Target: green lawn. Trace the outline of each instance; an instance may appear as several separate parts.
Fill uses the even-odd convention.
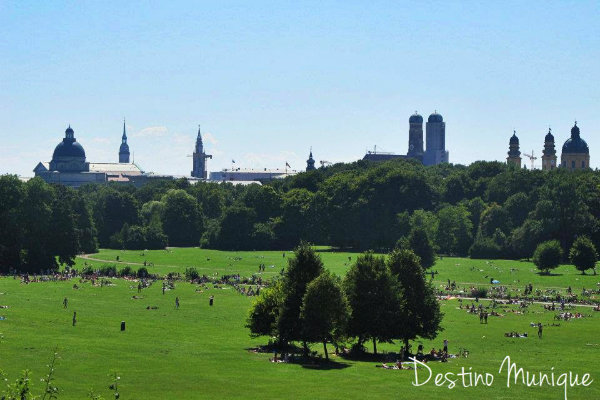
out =
[[[492,387],[436,387],[433,381],[421,387],[413,387],[414,371],[381,370],[373,361],[350,361],[335,357],[337,368],[318,370],[295,364],[276,364],[268,362],[269,354],[255,354],[246,349],[266,342],[267,338],[251,339],[243,323],[252,300],[231,289],[209,289],[199,293],[196,285],[178,283],[175,290],[162,295],[160,283],[142,291],[142,299],[132,299],[137,293],[136,283],[115,279],[114,286],[96,287],[78,281],[22,284],[11,278],[1,278],[0,283],[0,305],[8,305],[9,309],[0,309],[0,344],[0,366],[12,382],[24,368],[32,369],[34,389],[42,389],[41,378],[55,345],[61,356],[56,369],[57,386],[61,389],[60,399],[83,399],[91,388],[109,398],[110,371],[119,372],[121,399],[266,398],[397,398],[458,399],[505,398],[562,399],[565,395],[560,387],[527,388],[520,384],[506,389],[506,373],[498,374],[499,365],[507,354],[519,365],[533,372],[549,372],[553,366],[557,375],[563,372],[591,373],[594,381],[590,387],[568,389],[568,399],[600,399],[600,389],[596,380],[600,371],[599,314],[588,308],[578,308],[591,317],[560,323],[559,327],[545,326],[543,339],[537,339],[536,329],[529,326],[530,322],[553,323],[553,314],[536,305],[523,315],[501,311],[504,317],[490,317],[488,326],[480,324],[478,317],[459,310],[457,300],[442,301],[444,332],[433,342],[423,341],[425,349],[440,348],[445,337],[449,340],[451,353],[466,347],[470,352],[469,358],[431,364],[432,371],[458,373],[463,365],[466,370],[495,374]],[[247,276],[257,272],[259,263],[267,264],[267,275],[276,275],[286,263],[281,252],[223,252],[195,249],[175,249],[167,251],[132,252],[102,251],[95,258],[114,260],[117,254],[125,263],[154,262],[150,270],[162,274],[171,271],[183,272],[186,266],[194,266],[207,275],[237,273]],[[509,261],[487,262],[446,258],[435,265],[437,284],[449,279],[462,283],[473,282],[484,286],[491,274],[503,283],[513,283],[518,287],[530,282],[536,287],[573,287],[573,291],[595,287],[600,277],[583,276],[566,266],[556,271],[557,276],[541,276],[532,271],[533,264]],[[356,258],[356,254],[321,252],[325,266],[342,275],[348,268],[348,257]],[[529,332],[530,338],[504,338],[505,331]],[[379,345],[379,351],[398,351],[399,344]],[[70,326],[74,309],[78,316],[77,327]],[[62,309],[62,298],[69,297],[69,309]],[[174,308],[175,295],[181,299],[181,309]],[[125,333],[119,330],[122,319],[128,324]],[[208,297],[215,295],[215,305],[209,308]],[[147,310],[146,306],[158,306],[158,310]],[[321,345],[314,345],[314,350],[321,351]],[[427,372],[421,368],[419,377]]]

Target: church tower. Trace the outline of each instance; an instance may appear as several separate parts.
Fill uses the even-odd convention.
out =
[[[312,148],[311,148],[308,160],[307,159],[307,163],[306,172],[311,171],[316,169],[315,166],[315,161],[313,158],[312,152]]]
[[[557,166],[556,164],[557,158],[556,154],[554,137],[551,132],[550,128],[545,138],[544,147],[542,158],[542,170],[554,170]]]
[[[445,148],[445,123],[442,116],[435,110],[428,118],[426,125],[426,150],[423,159],[423,164],[427,166],[440,164],[449,162],[449,153]]]
[[[563,167],[569,170],[585,169],[589,168],[590,162],[589,148],[586,142],[580,136],[580,130],[575,120],[575,124],[571,130],[571,137],[566,140],[562,148],[561,159],[562,168]]]
[[[513,135],[510,139],[509,144],[509,150],[507,160],[507,164],[516,166],[517,168],[521,168],[521,162],[519,140],[514,130]]]
[[[125,118],[124,120],[123,127],[122,142],[120,146],[119,153],[119,163],[129,163],[130,161],[130,154],[129,147],[127,143],[127,140],[125,124]]]
[[[416,112],[409,119],[409,146],[407,155],[408,157],[417,159],[421,161],[423,160],[423,117]]]
[[[201,134],[200,126],[199,126],[195,148],[193,155],[193,169],[190,176],[206,180],[208,177],[206,166],[206,159],[212,159],[212,155],[209,155],[204,152],[202,139]]]

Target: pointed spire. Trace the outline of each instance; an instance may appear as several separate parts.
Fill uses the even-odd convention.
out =
[[[123,118],[123,135],[122,140],[123,138],[123,143],[127,142],[127,132],[125,130],[125,118]]]
[[[201,135],[201,126],[199,123],[198,128],[198,130],[196,144],[195,148],[197,153],[203,153],[203,143]]]

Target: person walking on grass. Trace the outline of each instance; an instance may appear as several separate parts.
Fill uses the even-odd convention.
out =
[[[76,320],[76,311],[74,311],[72,322],[72,326],[75,326],[77,321]]]
[[[177,296],[175,300],[175,305],[176,309],[179,309],[180,303],[179,304],[179,299]]]
[[[541,322],[539,322],[538,325],[538,336],[541,340],[542,337],[543,331],[543,326]]]
[[[65,297],[63,301],[63,305],[65,309],[68,307],[68,299]]]

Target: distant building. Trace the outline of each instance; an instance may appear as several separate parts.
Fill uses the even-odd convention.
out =
[[[590,163],[589,148],[587,144],[580,136],[580,130],[575,121],[575,124],[571,130],[571,137],[565,141],[562,148],[561,161],[561,166],[570,170],[583,169],[589,168]]]
[[[449,153],[445,148],[445,123],[442,116],[436,111],[428,117],[428,121],[426,125],[426,150],[423,159],[423,164],[427,166],[440,164],[449,162]]]
[[[312,148],[311,148],[308,160],[307,159],[307,163],[306,172],[311,171],[316,169],[315,166],[315,161],[313,158],[312,152]]]
[[[381,162],[390,160],[395,159],[405,159],[410,158],[407,156],[393,153],[383,152],[378,152],[376,150],[372,151],[368,151],[363,158],[363,160],[377,162]]]
[[[200,126],[199,126],[195,148],[193,155],[193,169],[191,172],[191,176],[200,179],[206,180],[208,177],[206,164],[206,160],[209,158],[212,159],[212,155],[209,155],[204,152],[202,139],[201,134]]]
[[[39,162],[33,171],[36,177],[40,177],[45,181],[49,183],[57,183],[76,188],[88,183],[129,182],[135,177],[139,177],[145,173],[136,164],[122,163],[91,163],[87,161],[84,149],[76,140],[73,129],[69,126],[65,132],[65,136],[62,141],[56,147],[50,162]]]
[[[238,168],[236,169],[224,169],[221,171],[210,172],[210,181],[217,182],[232,182],[236,181],[249,182],[255,181],[266,182],[277,179],[282,179],[288,176],[296,175],[298,172],[294,170],[266,169],[268,168],[260,169],[244,169]]]
[[[508,153],[507,162],[509,165],[513,165],[517,167],[517,168],[521,168],[521,159],[520,154],[521,156],[519,141],[518,137],[516,135],[516,131],[513,131],[513,135],[509,141],[509,149]]]
[[[409,118],[409,145],[408,150],[407,157],[417,159],[423,162],[423,118],[415,110],[415,114]]]
[[[544,144],[544,148],[542,158],[542,170],[552,170],[557,168],[557,160],[554,137],[551,132],[550,127],[549,130],[545,137]]]
[[[119,151],[119,163],[129,163],[130,161],[130,156],[129,147],[127,143],[126,129],[125,125],[125,121],[124,119],[123,126],[123,131],[122,140]]]
[[[385,152],[367,151],[362,160],[382,162],[394,159],[415,159],[421,161],[425,166],[449,162],[449,152],[445,150],[445,123],[441,115],[436,112],[429,116],[426,126],[426,148],[424,151],[423,142],[423,117],[416,112],[409,117],[409,140],[408,151],[406,155]]]

